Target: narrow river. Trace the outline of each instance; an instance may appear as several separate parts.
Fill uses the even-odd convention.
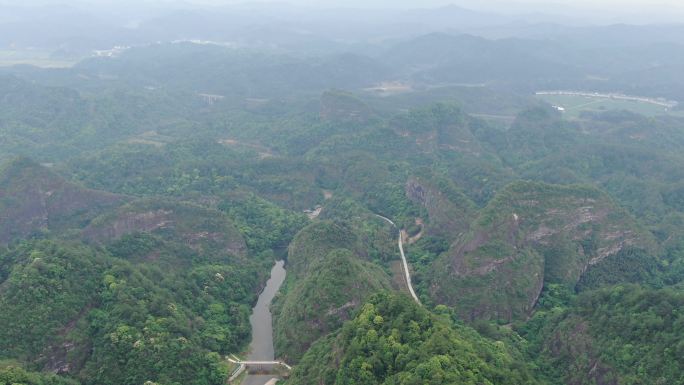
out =
[[[277,293],[285,279],[286,273],[284,266],[284,261],[277,261],[271,271],[271,276],[266,285],[262,293],[261,293],[250,317],[250,321],[252,329],[252,338],[248,360],[261,361],[270,361],[274,360],[273,332],[272,317],[269,307],[273,299]],[[274,376],[266,375],[247,375],[241,385],[264,385]]]

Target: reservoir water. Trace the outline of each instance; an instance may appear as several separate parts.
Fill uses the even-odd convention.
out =
[[[271,361],[275,359],[274,354],[272,316],[269,308],[273,299],[277,293],[285,279],[286,273],[284,266],[284,261],[277,261],[271,271],[271,275],[264,289],[261,293],[250,317],[250,322],[252,330],[252,338],[248,360],[257,361]],[[267,375],[247,375],[241,385],[263,385],[273,378],[273,376]]]

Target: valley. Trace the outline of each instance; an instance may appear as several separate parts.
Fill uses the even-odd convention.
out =
[[[287,4],[217,4],[177,3],[33,5],[19,6],[0,6],[0,385],[443,385],[609,385],[684,384],[684,114],[684,27],[675,24],[628,24],[593,24],[581,18],[568,25],[543,13],[513,15],[451,7],[385,5],[381,10]]]
[[[250,323],[252,327],[252,340],[249,347],[248,361],[263,362],[274,361],[275,357],[272,330],[272,318],[269,308],[273,299],[278,292],[285,278],[284,261],[277,261],[271,271],[270,277],[256,304],[250,317]],[[247,374],[246,378],[240,383],[246,385],[260,385],[265,383],[274,377],[267,375],[257,375]]]

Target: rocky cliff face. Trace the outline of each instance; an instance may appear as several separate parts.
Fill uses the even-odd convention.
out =
[[[82,231],[85,238],[91,241],[104,243],[118,239],[125,235],[136,233],[155,233],[180,241],[186,246],[200,253],[219,250],[230,255],[243,256],[247,251],[245,241],[231,221],[220,212],[189,204],[156,200],[144,200],[134,201],[129,197],[85,188],[62,178],[47,168],[27,159],[19,159],[5,165],[0,171],[0,244],[42,233],[63,234],[69,231]]]
[[[575,316],[570,315],[563,323],[563,327],[555,329],[546,342],[545,353],[554,358],[574,363],[571,373],[564,381],[569,385],[581,385],[589,383],[600,385],[619,385],[619,378],[615,370],[600,359],[598,350],[591,336],[589,323]]]
[[[476,214],[476,208],[472,201],[449,182],[445,180],[435,180],[419,177],[408,178],[405,188],[407,197],[412,201],[424,207],[428,213],[428,220],[426,224],[427,235],[438,236],[451,240],[468,230],[470,225]]]
[[[84,229],[83,233],[86,239],[95,242],[108,242],[116,240],[123,236],[138,233],[149,233],[156,234],[165,239],[179,242],[197,252],[202,253],[210,251],[217,251],[238,256],[244,256],[247,251],[246,243],[236,227],[220,212],[185,203],[158,201],[160,200],[140,200],[122,207],[115,212],[99,217]]]
[[[487,318],[501,319],[506,321],[523,318],[530,314],[545,282],[560,283],[574,286],[588,267],[629,247],[655,251],[656,245],[650,234],[640,228],[628,214],[614,204],[608,196],[597,190],[585,187],[564,187],[525,182],[519,182],[511,185],[497,195],[481,213],[468,232],[457,239],[448,252],[435,263],[430,292],[438,301],[456,306],[466,319]]]
[[[60,233],[72,228],[80,228],[105,211],[115,208],[125,203],[129,199],[123,196],[89,189],[67,181],[48,169],[27,159],[20,159],[9,163],[0,171],[0,243],[6,243],[13,239],[24,238],[43,232]]]
[[[106,240],[117,239],[125,235],[137,232],[149,232],[172,227],[174,223],[172,210],[166,210],[162,209],[136,212],[135,209],[128,208],[118,214],[102,220],[104,222],[95,224],[85,229],[84,233],[87,238],[91,240]]]
[[[427,109],[415,110],[395,118],[391,123],[391,127],[398,135],[412,139],[418,148],[425,152],[432,152],[441,151],[447,153],[456,153],[466,157],[480,157],[484,151],[478,139],[474,135],[472,129],[478,122],[464,113],[456,106],[445,104],[437,104]]]

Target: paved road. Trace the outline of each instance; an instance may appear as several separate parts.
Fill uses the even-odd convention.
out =
[[[402,261],[405,278],[409,291],[414,300],[419,304],[421,303],[415,292],[413,288],[409,269],[407,260],[404,252],[403,245],[402,233],[403,232],[399,231],[398,244]],[[374,214],[378,217],[386,221],[396,228],[396,224],[391,220],[385,217],[378,214]]]

